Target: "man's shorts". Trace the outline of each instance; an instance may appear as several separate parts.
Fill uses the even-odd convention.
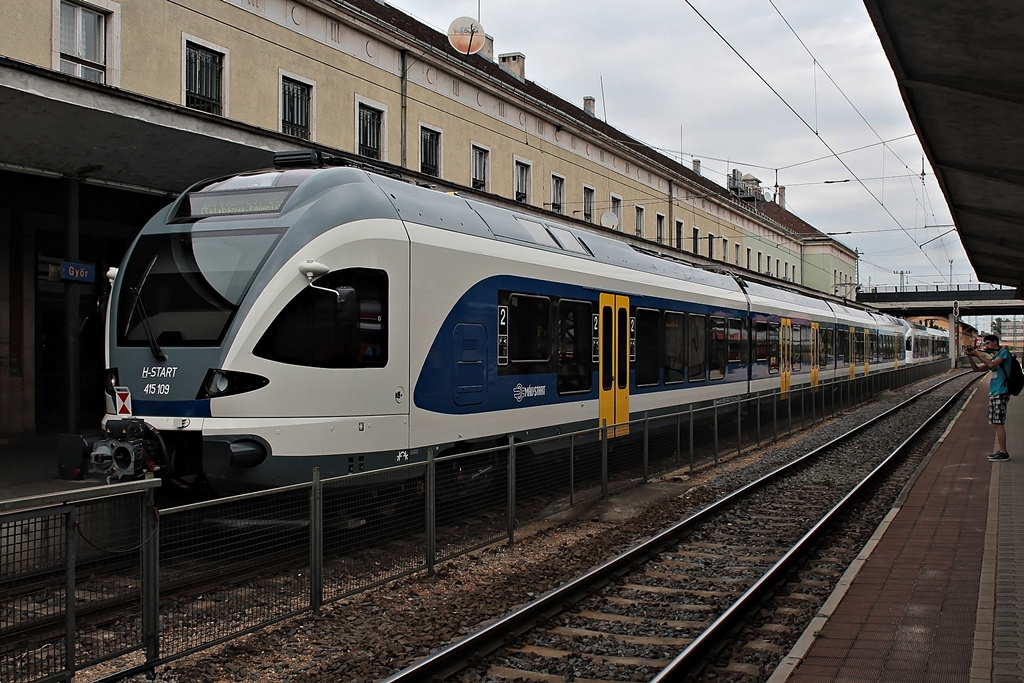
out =
[[[988,419],[989,424],[998,425],[1005,424],[1006,419],[1007,407],[1009,400],[1009,394],[999,394],[1001,395],[989,396],[989,402],[990,400]]]

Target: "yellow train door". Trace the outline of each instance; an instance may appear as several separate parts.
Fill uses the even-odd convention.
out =
[[[782,318],[781,322],[780,339],[780,392],[782,398],[787,398],[791,385],[793,343],[792,330],[792,320],[787,318]]]
[[[629,434],[629,386],[632,327],[629,311],[629,297],[620,295],[601,293],[599,300],[599,376],[600,380],[599,415],[601,422],[609,426],[609,438]]]

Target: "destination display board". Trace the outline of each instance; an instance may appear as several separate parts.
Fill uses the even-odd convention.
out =
[[[294,188],[279,188],[216,192],[202,192],[190,193],[183,199],[176,215],[177,219],[194,219],[220,216],[268,213],[278,213]]]

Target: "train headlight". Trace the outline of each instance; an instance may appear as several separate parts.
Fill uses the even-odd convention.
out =
[[[107,368],[105,372],[105,379],[104,390],[107,395],[111,397],[115,396],[115,387],[120,386],[119,375],[118,368]]]
[[[229,386],[229,381],[226,375],[220,371],[212,371],[207,377],[205,384],[207,393],[212,396],[218,396],[226,392]]]
[[[258,389],[269,384],[269,380],[264,377],[252,374],[211,368],[207,373],[197,395],[197,399],[204,399],[221,397],[240,394]]]

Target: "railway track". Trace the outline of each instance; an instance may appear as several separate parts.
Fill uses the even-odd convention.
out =
[[[471,668],[470,679],[551,681],[624,680],[689,680],[704,668],[712,668],[716,680],[754,680],[764,672],[764,661],[781,655],[768,637],[744,635],[746,646],[737,646],[737,634],[756,607],[801,565],[824,536],[896,466],[921,435],[953,406],[970,384],[962,374],[934,386],[796,460],[748,484],[640,544],[476,632],[393,675],[388,682],[442,679]],[[814,590],[828,583],[804,578],[800,590]],[[770,634],[774,627],[761,618],[755,628],[759,634]],[[909,421],[907,412],[912,407],[927,418]],[[784,588],[781,601],[801,599]],[[769,609],[785,615],[786,607]],[[837,575],[841,567],[824,570]],[[958,389],[949,397],[951,382]]]

